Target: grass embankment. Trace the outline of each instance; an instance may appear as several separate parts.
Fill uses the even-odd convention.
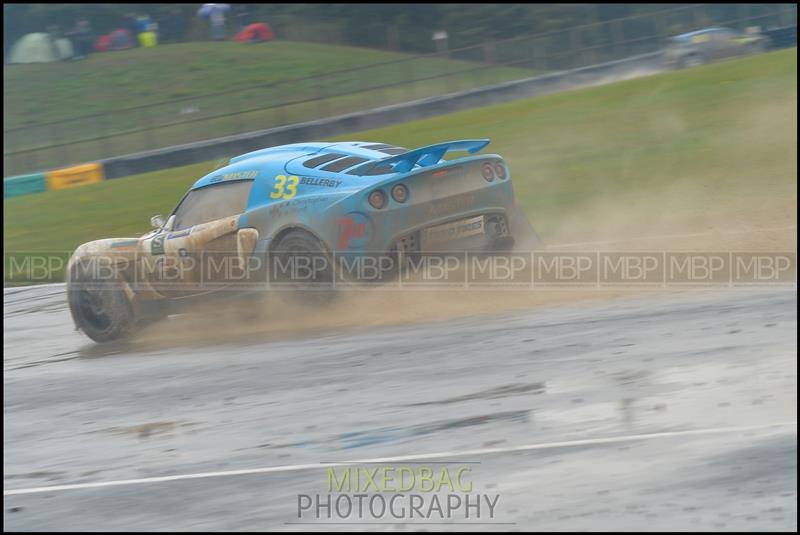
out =
[[[277,41],[258,44],[224,43],[188,43],[91,55],[88,60],[71,63],[16,65],[4,66],[4,129],[28,125],[25,129],[10,132],[4,139],[4,176],[278,126],[533,76],[529,69],[493,67],[478,63],[430,57],[416,58],[411,55],[361,48]],[[46,125],[52,121],[66,121],[55,125]]]

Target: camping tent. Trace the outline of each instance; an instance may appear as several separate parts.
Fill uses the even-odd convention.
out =
[[[253,42],[268,41],[273,38],[273,32],[269,25],[265,23],[254,23],[247,26],[241,31],[235,35],[233,39],[240,42]]]
[[[31,33],[22,37],[13,45],[9,62],[12,63],[31,63],[54,62],[70,58],[73,56],[73,49],[69,40],[62,38],[53,40],[50,35],[46,33]]]

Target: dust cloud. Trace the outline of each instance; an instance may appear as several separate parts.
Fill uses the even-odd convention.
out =
[[[662,168],[655,170],[626,168],[625,154],[620,154],[620,171],[631,176],[654,171],[667,178],[654,185],[602,197],[564,214],[557,227],[543,237],[547,251],[700,251],[719,252],[796,251],[797,192],[796,185],[796,102],[770,101],[756,109],[742,110],[728,138],[708,141],[709,149],[700,147],[699,154],[716,152],[724,143],[730,151],[747,151],[749,165],[720,161],[718,165],[705,162],[672,161],[673,153],[656,158]],[[223,309],[217,307],[171,318],[166,322],[147,328],[136,337],[139,342],[158,345],[219,343],[336,333],[346,330],[438,321],[469,316],[493,314],[665,292],[692,292],[684,288],[570,288],[566,289],[506,288],[452,289],[373,287],[341,290],[333,302],[324,306],[306,306],[293,301],[285,291],[267,295],[260,306],[249,303]],[[682,116],[660,112],[643,118],[642,127],[649,135],[666,136],[688,132],[689,126]]]

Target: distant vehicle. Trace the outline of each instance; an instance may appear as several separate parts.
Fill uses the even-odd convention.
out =
[[[243,260],[264,257],[286,259],[344,253],[346,258],[377,253],[391,258],[443,251],[508,251],[521,237],[528,241],[525,247],[536,248],[539,242],[534,229],[515,204],[509,167],[499,154],[474,155],[490,142],[486,139],[445,142],[412,150],[375,142],[301,143],[263,149],[232,158],[228,165],[196,181],[167,219],[156,215],[150,220],[154,230],[138,238],[110,238],[82,244],[72,255],[67,270],[68,300],[74,323],[95,341],[104,342],[124,337],[141,324],[162,319],[177,305],[227,289],[227,296],[241,291],[253,295],[265,293],[257,288],[236,285],[242,280],[227,269],[218,269],[224,258]],[[449,152],[468,152],[468,156],[444,160]],[[265,263],[266,272],[274,267]]]
[[[759,32],[745,33],[726,28],[710,28],[679,35],[670,38],[664,53],[664,60],[666,65],[671,68],[681,68],[697,66],[730,57],[757,53],[765,51],[768,47],[768,38]]]

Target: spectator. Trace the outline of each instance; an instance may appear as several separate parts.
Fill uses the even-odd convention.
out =
[[[210,4],[203,4],[197,14],[202,17],[209,17],[211,26],[212,36],[214,40],[225,40],[225,13],[230,10],[229,4],[219,4],[214,3]]]
[[[210,18],[212,30],[212,38],[215,40],[224,40],[226,36],[225,35],[225,15],[223,10],[215,10],[210,14]]]
[[[91,54],[94,40],[94,37],[90,23],[86,18],[81,18],[77,23],[73,32],[72,32],[75,45],[75,53],[77,57],[76,59],[86,59]]]
[[[137,34],[145,32],[151,31],[152,20],[150,18],[147,14],[137,16],[136,18]]]

